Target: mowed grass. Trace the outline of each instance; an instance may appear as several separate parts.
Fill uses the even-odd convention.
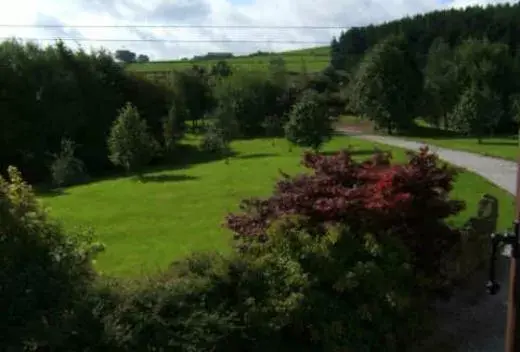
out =
[[[289,153],[287,142],[278,139],[274,146],[267,140],[236,141],[232,148],[238,153],[227,165],[224,160],[208,161],[145,174],[145,182],[141,183],[130,177],[106,180],[66,189],[61,195],[42,195],[43,203],[50,208],[51,215],[62,222],[66,228],[91,227],[98,239],[106,245],[106,251],[100,255],[96,264],[99,271],[118,276],[135,276],[152,273],[165,267],[174,260],[199,250],[217,250],[224,253],[230,251],[231,233],[220,225],[229,211],[237,211],[240,200],[252,196],[268,196],[272,190],[275,182],[279,177],[279,170],[292,174],[302,171],[300,164],[302,150],[295,148]],[[483,193],[494,194],[500,201],[500,228],[509,227],[513,217],[513,198],[504,191],[495,187],[477,175],[464,172],[458,178],[453,196],[467,201],[468,209],[451,222],[461,225],[470,215],[475,213],[478,200]],[[375,147],[392,152],[396,161],[402,161],[406,158],[403,150],[379,145],[349,137],[337,136],[324,147],[325,151],[333,151],[351,147],[356,154],[356,158],[365,159],[373,153]]]
[[[225,60],[236,69],[244,69],[265,71],[268,67],[270,60],[277,57],[281,57],[285,60],[287,70],[291,72],[300,72],[304,66],[308,72],[315,72],[323,70],[330,63],[330,51],[329,47],[318,47],[320,48],[305,49],[301,50],[277,53],[272,55],[252,56],[239,56]],[[220,60],[212,59],[206,60],[183,60],[161,61],[153,61],[146,63],[132,63],[127,66],[128,70],[136,72],[166,72],[174,70],[182,70],[190,67],[194,64],[208,68]]]
[[[519,136],[515,133],[509,136],[493,137],[483,138],[480,144],[476,138],[462,136],[453,131],[449,131],[436,128],[429,125],[420,119],[416,119],[417,127],[408,133],[398,135],[398,137],[405,139],[413,140],[449,149],[460,150],[502,159],[506,160],[517,161],[520,155]],[[338,126],[359,130],[368,133],[376,133],[373,129],[373,123],[355,116],[348,115],[340,118],[338,122]],[[383,133],[386,131],[381,131],[378,133]]]
[[[508,137],[503,137],[487,138],[483,139],[482,143],[478,143],[477,139],[473,138],[459,137],[424,137],[418,136],[416,137],[405,137],[407,138],[423,142],[429,144],[450,149],[461,150],[502,159],[514,161],[518,160],[520,153],[518,137],[514,136]]]

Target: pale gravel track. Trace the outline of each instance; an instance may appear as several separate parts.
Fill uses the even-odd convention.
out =
[[[506,315],[508,263],[508,259],[502,257],[497,264],[498,278],[502,285],[502,290],[497,296],[488,296],[484,290],[484,284],[487,279],[484,275],[476,279],[469,293],[447,303],[438,304],[443,323],[439,325],[439,340],[450,340],[450,346],[453,342],[457,347],[447,347],[440,350],[447,352],[504,352],[504,334]],[[486,156],[428,145],[431,151],[435,152],[440,158],[452,164],[466,169],[479,175],[512,194],[516,193],[516,163]],[[385,136],[371,135],[344,130],[340,132],[373,142],[414,150],[418,150],[424,143]],[[468,295],[473,297],[468,299]],[[468,304],[468,300],[473,302]]]

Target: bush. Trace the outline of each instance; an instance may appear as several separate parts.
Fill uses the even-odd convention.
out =
[[[244,247],[244,257],[253,257],[256,261],[283,260],[291,266],[298,275],[295,292],[299,292],[284,320],[283,338],[287,345],[287,350],[334,351],[405,351],[405,344],[421,330],[417,328],[423,317],[415,312],[417,308],[422,308],[422,301],[414,287],[414,276],[408,251],[400,242],[391,237],[376,237],[372,235],[354,232],[344,227],[330,228],[320,235],[310,232],[305,222],[297,217],[285,217],[269,227],[266,241],[248,240],[249,244]]]
[[[159,149],[157,143],[148,131],[148,127],[146,121],[141,118],[136,108],[128,102],[120,111],[119,115],[112,126],[108,140],[109,154],[109,158],[114,165],[118,165],[124,167],[127,172],[132,171],[139,171],[150,162]]]
[[[0,268],[0,310],[3,312],[0,319],[0,326],[2,345],[7,350],[17,351],[26,350],[46,350],[59,351],[72,332],[70,326],[75,320],[74,311],[88,291],[95,275],[91,264],[93,255],[101,248],[81,235],[65,234],[59,226],[51,222],[37,201],[31,187],[23,181],[21,175],[16,168],[10,167],[8,171],[9,179],[0,178]]]
[[[218,127],[218,125],[214,123],[207,124],[206,130],[201,141],[200,148],[205,151],[212,153],[223,154],[229,151],[229,143],[225,137],[223,129]]]
[[[60,153],[54,156],[54,160],[50,167],[53,184],[59,187],[68,186],[81,183],[86,181],[88,177],[85,168],[84,164],[81,160],[74,156],[76,146],[74,142],[68,139],[62,139]]]
[[[272,222],[288,214],[296,214],[302,216],[307,228],[314,234],[325,233],[329,224],[343,224],[348,226],[356,233],[371,233],[378,237],[384,235],[399,238],[411,253],[413,267],[417,274],[419,286],[431,292],[446,287],[446,277],[442,263],[449,251],[460,239],[460,233],[446,224],[445,219],[461,211],[465,207],[463,202],[449,199],[449,195],[456,172],[446,165],[439,166],[437,157],[424,149],[418,154],[411,154],[408,163],[400,165],[390,165],[390,156],[380,153],[362,163],[356,162],[346,150],[333,156],[305,153],[303,165],[313,170],[313,174],[303,174],[292,177],[285,175],[277,184],[272,196],[265,199],[254,199],[244,200],[241,205],[242,213],[229,215],[226,219],[226,226],[233,231],[237,238],[265,237],[267,229]]]
[[[298,102],[292,109],[289,115],[289,119],[284,128],[287,139],[294,144],[303,147],[310,147],[315,150],[319,149],[323,143],[331,138],[333,132],[332,123],[327,106],[316,91],[308,90],[302,96]]]
[[[276,259],[250,260],[238,257],[227,259],[219,255],[196,254],[182,261],[174,263],[168,271],[141,283],[138,288],[129,293],[113,314],[107,317],[107,330],[111,340],[120,348],[126,351],[144,350],[209,351],[260,351],[276,349],[283,342],[279,335],[280,327],[287,326],[286,315],[299,301],[302,276],[298,270],[280,258]]]

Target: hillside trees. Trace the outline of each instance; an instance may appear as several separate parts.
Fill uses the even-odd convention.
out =
[[[422,75],[415,61],[414,56],[410,52],[403,37],[399,36],[391,36],[376,46],[363,60],[354,78],[351,90],[353,95],[351,101],[356,112],[373,121],[378,128],[384,128],[390,134],[395,130],[403,130],[411,126],[418,110],[418,103],[422,97]]]
[[[463,9],[447,9],[406,17],[379,25],[372,25],[361,27],[354,27],[343,33],[332,41],[331,50],[331,64],[338,69],[354,68],[367,52],[390,35],[401,32],[423,66],[427,53],[435,38],[441,38],[453,47],[470,38],[487,38],[492,42],[497,42],[507,45],[512,52],[516,52],[520,39],[520,24],[517,20],[520,16],[520,4],[503,3],[491,6],[475,6]]]

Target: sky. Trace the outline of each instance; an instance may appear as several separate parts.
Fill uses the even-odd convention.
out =
[[[98,49],[102,47],[109,50],[126,49],[149,56],[151,60],[168,60],[214,52],[231,52],[235,54],[244,54],[259,51],[280,51],[327,45],[333,36],[350,27],[382,22],[442,8],[503,3],[517,1],[490,0],[180,0],[14,0],[0,10],[0,35],[2,39],[13,37],[23,39],[30,38],[42,45],[47,45],[57,38],[61,38],[72,48]],[[101,26],[120,26],[110,28]]]

